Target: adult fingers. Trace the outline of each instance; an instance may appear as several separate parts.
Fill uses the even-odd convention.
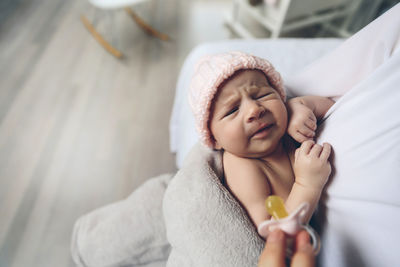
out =
[[[307,232],[303,230],[296,236],[296,248],[295,253],[292,258],[291,265],[291,267],[311,267],[315,266],[315,257],[313,251],[313,249],[310,243],[310,238]]]
[[[321,159],[326,160],[328,159],[331,153],[331,149],[332,149],[330,144],[328,143],[323,143],[323,148],[321,153],[320,156]]]
[[[295,243],[295,249],[297,250],[303,248],[306,244],[310,244],[310,237],[309,233],[305,230],[301,230],[296,236]]]
[[[269,234],[266,243],[265,247],[259,259],[258,267],[285,267],[285,250],[286,246],[284,233],[280,230],[277,229]]]

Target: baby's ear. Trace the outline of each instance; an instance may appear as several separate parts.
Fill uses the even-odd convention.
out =
[[[214,144],[213,149],[216,150],[222,150],[222,147],[215,139],[214,137],[213,139]]]
[[[219,150],[218,151],[222,150],[222,147],[220,146],[215,145],[213,149],[215,150]]]

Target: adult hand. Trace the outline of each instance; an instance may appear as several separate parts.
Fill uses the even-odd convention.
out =
[[[286,238],[284,233],[280,230],[276,230],[271,233],[268,236],[265,247],[259,259],[258,267],[285,267],[286,242]],[[310,243],[310,238],[307,232],[303,230],[296,235],[294,253],[291,260],[291,267],[315,267],[315,258],[312,247]]]

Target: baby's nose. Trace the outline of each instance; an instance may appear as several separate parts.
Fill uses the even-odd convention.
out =
[[[247,122],[252,122],[259,119],[261,117],[262,117],[265,112],[265,108],[262,106],[255,103],[253,103],[251,107],[250,106],[249,114],[247,118]]]

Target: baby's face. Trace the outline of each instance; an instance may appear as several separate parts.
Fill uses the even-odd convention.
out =
[[[222,85],[214,99],[211,111],[211,119],[209,125],[215,141],[215,148],[224,150],[241,157],[258,158],[268,155],[274,151],[286,131],[287,123],[287,111],[284,103],[279,94],[268,82],[265,76],[261,71],[255,70],[245,70],[238,73],[233,77]]]

